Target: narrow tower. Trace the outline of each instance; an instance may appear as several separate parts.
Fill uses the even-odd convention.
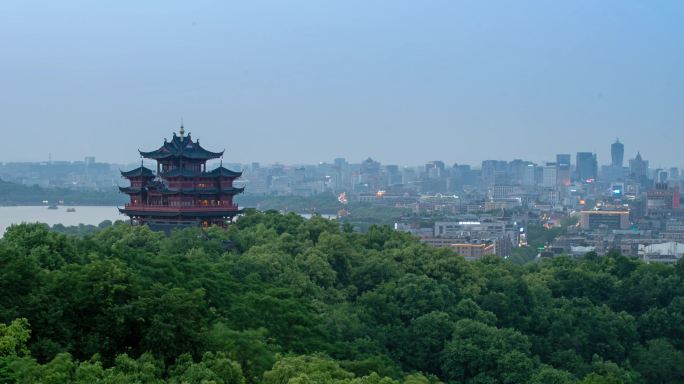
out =
[[[612,164],[611,162],[612,167],[617,168],[623,167],[624,153],[624,145],[616,138],[616,142],[611,145],[611,156]]]

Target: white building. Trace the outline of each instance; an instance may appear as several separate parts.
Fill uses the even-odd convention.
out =
[[[555,164],[548,164],[542,168],[542,186],[546,188],[551,188],[557,186],[557,170]]]
[[[640,259],[648,263],[654,262],[665,263],[676,263],[684,254],[684,244],[675,242],[668,242],[664,243],[647,245],[640,244],[638,252]]]

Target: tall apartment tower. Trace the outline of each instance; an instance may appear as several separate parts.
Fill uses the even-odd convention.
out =
[[[597,161],[596,154],[589,152],[578,152],[576,156],[576,166],[577,176],[578,180],[583,181],[591,180],[596,179],[597,175],[598,167]]]
[[[612,160],[611,164],[614,168],[623,166],[624,154],[624,145],[616,138],[616,142],[611,145],[611,160]]]
[[[566,186],[570,185],[571,181],[571,154],[557,154],[556,159],[556,173],[557,179],[556,184]]]

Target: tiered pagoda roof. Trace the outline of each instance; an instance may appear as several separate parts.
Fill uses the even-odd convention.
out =
[[[189,159],[206,160],[219,158],[223,155],[224,151],[218,152],[214,152],[204,149],[199,143],[199,141],[193,141],[190,134],[186,136],[182,135],[178,135],[174,132],[171,142],[165,139],[164,144],[157,150],[147,152],[139,150],[140,155],[145,158],[159,160],[180,157]]]
[[[194,171],[189,169],[182,168],[178,168],[162,173],[163,178],[179,177],[196,178],[194,177],[203,178],[213,178],[224,177],[237,178],[241,176],[243,172],[238,172],[230,170],[222,166],[207,172]]]
[[[242,176],[242,172],[238,172],[230,170],[222,166],[219,167],[206,173],[216,177],[221,177],[219,176],[228,177],[233,177],[237,178]]]
[[[230,221],[242,211],[232,199],[245,190],[233,186],[233,181],[243,174],[224,168],[222,164],[217,168],[210,171],[206,170],[207,160],[222,158],[224,151],[214,152],[204,149],[197,141],[193,141],[190,134],[186,135],[182,124],[180,130],[170,141],[165,140],[161,147],[153,151],[138,151],[142,157],[155,160],[157,164],[157,173],[141,165],[136,169],[121,172],[122,176],[130,180],[130,186],[118,187],[120,191],[129,195],[131,200],[119,211],[131,217],[131,223],[148,224],[153,228],[168,231],[175,226],[200,225],[204,226],[217,225],[225,228]]]
[[[130,194],[137,194],[142,192],[143,188],[137,187],[119,187],[119,191],[123,193]]]
[[[152,170],[149,169],[141,165],[141,166],[132,170],[128,171],[120,171],[122,176],[127,178],[138,177],[143,177],[154,178],[155,176]]]

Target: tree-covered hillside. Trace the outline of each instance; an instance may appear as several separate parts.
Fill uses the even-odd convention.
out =
[[[118,224],[82,238],[55,233],[40,225],[12,226],[0,241],[0,334],[0,383],[384,383],[625,383],[684,383],[684,262],[671,266],[642,263],[619,255],[575,261],[563,257],[521,267],[492,257],[470,263],[447,249],[429,248],[410,236],[384,227],[372,227],[363,234],[316,216],[308,221],[297,215],[250,211],[227,231],[211,228],[204,234],[191,228],[167,237],[144,228]]]
[[[122,204],[127,201],[126,195],[122,194],[114,187],[105,191],[85,191],[73,190],[62,188],[43,188],[36,185],[28,186],[4,181],[0,179],[0,205],[42,205],[44,200],[54,203],[61,201],[68,205],[113,205]]]

